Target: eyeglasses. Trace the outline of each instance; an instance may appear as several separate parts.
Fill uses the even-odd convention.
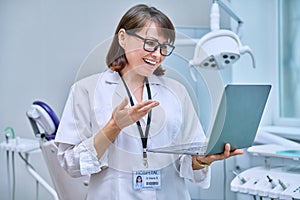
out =
[[[167,56],[171,55],[173,51],[175,48],[176,47],[170,44],[162,44],[157,41],[158,40],[144,38],[141,36],[129,31],[126,31],[127,34],[138,38],[144,41],[143,49],[148,52],[155,52],[160,46],[160,54],[163,56]]]

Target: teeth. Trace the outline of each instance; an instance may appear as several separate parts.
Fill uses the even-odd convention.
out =
[[[154,61],[150,61],[152,60],[145,59],[146,62],[150,64],[155,65],[157,63]]]

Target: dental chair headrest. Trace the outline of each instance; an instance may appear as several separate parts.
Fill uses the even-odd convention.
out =
[[[41,127],[45,132],[45,136],[47,140],[50,140],[55,138],[56,132],[58,128],[59,122],[59,120],[57,116],[53,110],[45,103],[41,101],[34,101],[32,105],[31,106],[30,110],[26,113],[28,117]],[[35,133],[36,135],[41,133]]]

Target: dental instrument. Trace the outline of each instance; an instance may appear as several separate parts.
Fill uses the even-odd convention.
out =
[[[234,170],[232,171],[235,176],[239,178],[238,179],[242,182],[240,183],[246,183],[247,181],[244,177],[240,176],[238,172]]]
[[[278,182],[280,186],[281,186],[283,190],[287,189],[287,187],[285,183],[280,179],[278,179]]]
[[[268,181],[271,185],[271,187],[272,189],[276,187],[277,186],[274,182],[272,178],[271,179],[269,175],[265,176],[267,177]]]
[[[7,164],[7,169],[8,187],[9,195],[8,193],[9,199],[10,200],[14,200],[15,198],[15,167],[14,156],[14,152],[12,151],[11,161],[12,167],[12,172],[10,170],[10,166],[9,162],[10,158],[9,157],[10,151],[8,150],[6,150]],[[11,127],[6,127],[4,130],[6,144],[9,144],[11,140],[15,138],[15,133],[13,128]],[[12,183],[11,181],[10,174],[12,173]]]

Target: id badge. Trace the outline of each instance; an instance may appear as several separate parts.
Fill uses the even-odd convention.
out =
[[[150,169],[144,170],[134,170],[133,173],[133,188],[134,190],[151,189],[161,189],[161,171],[159,170],[148,170]]]

